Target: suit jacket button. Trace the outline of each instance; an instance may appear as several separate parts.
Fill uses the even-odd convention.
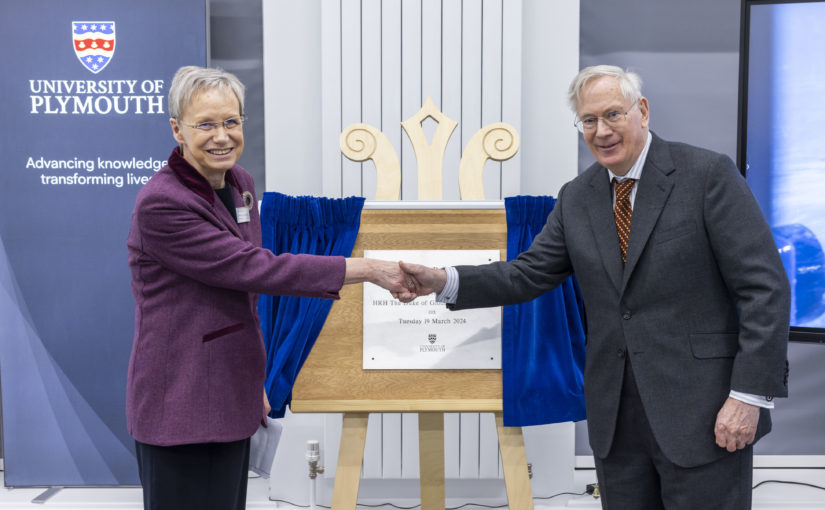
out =
[[[625,349],[621,348],[618,348],[617,350],[617,354],[619,358],[624,358],[625,356]]]
[[[631,317],[631,313],[629,312],[624,312],[622,316],[623,319],[625,320],[629,320]]]

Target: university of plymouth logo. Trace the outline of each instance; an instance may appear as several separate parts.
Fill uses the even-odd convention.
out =
[[[82,64],[92,73],[97,74],[107,66],[113,55],[115,47],[115,23],[111,21],[72,21],[72,28],[73,41],[75,53]]]

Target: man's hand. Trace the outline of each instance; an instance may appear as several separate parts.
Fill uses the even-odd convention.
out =
[[[441,292],[446,284],[447,276],[445,269],[438,269],[416,264],[400,262],[400,266],[412,284],[411,292],[412,291],[419,296],[427,295],[436,292]]]
[[[420,295],[415,292],[414,283],[411,278],[402,271],[398,262],[394,262],[371,259],[367,259],[373,267],[373,277],[370,281],[390,291],[393,297],[404,303],[408,303]]]
[[[716,439],[716,444],[730,452],[742,449],[753,443],[755,435],[760,412],[759,407],[728,397],[718,414],[714,430]]]

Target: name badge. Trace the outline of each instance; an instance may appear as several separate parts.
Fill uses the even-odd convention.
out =
[[[244,203],[244,207],[236,208],[236,215],[238,224],[246,223],[250,221],[250,216],[249,212],[253,205],[253,197],[252,193],[248,191],[244,191],[242,194],[242,198]]]

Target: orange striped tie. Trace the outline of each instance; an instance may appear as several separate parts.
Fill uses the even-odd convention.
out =
[[[630,199],[630,195],[636,179],[626,179],[620,182],[614,178],[614,183],[616,195],[616,201],[614,209],[614,214],[620,246],[623,264],[626,260],[626,256],[630,231],[632,211]]]

